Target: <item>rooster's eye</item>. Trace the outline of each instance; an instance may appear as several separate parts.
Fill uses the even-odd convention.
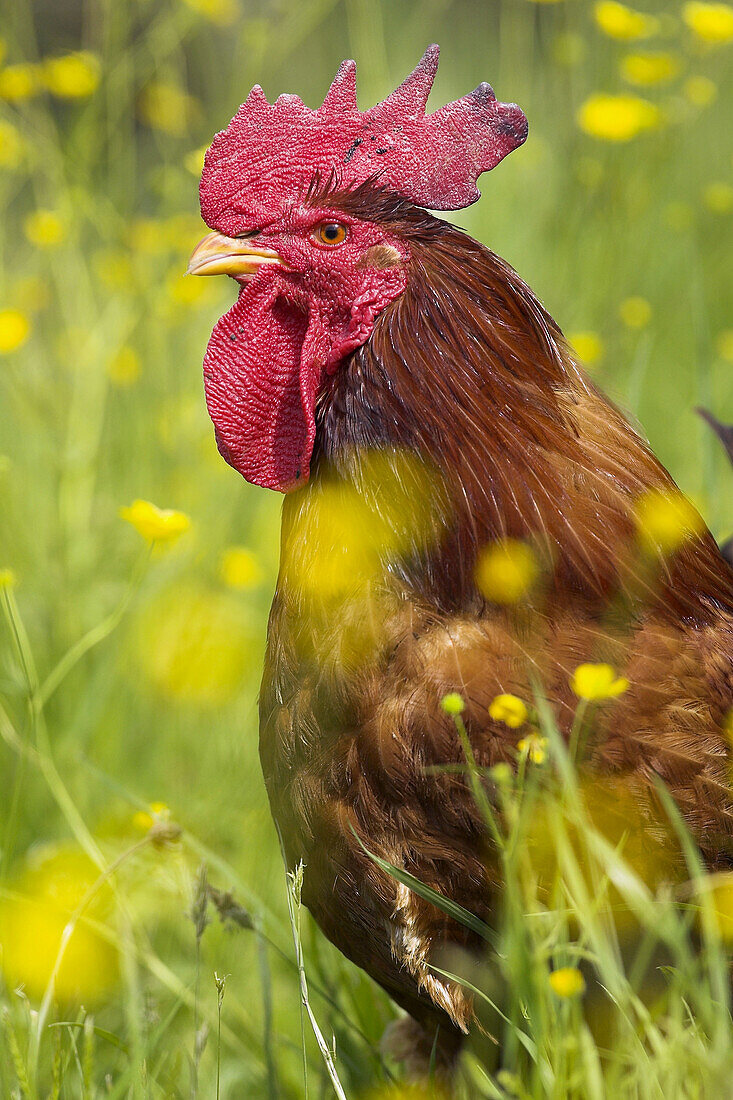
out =
[[[347,236],[347,228],[342,224],[334,222],[324,222],[315,228],[312,235],[318,243],[332,246],[342,244]]]

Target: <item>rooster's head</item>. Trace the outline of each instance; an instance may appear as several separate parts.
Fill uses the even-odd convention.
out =
[[[394,230],[394,219],[359,216],[359,206],[343,200],[363,188],[378,193],[390,203],[444,210],[465,207],[480,197],[475,180],[526,139],[527,121],[517,105],[498,103],[488,83],[428,116],[424,111],[438,64],[438,46],[430,47],[413,73],[384,101],[362,114],[357,107],[354,61],[343,62],[322,106],[313,112],[295,95],[281,95],[272,106],[257,85],[226,129],[217,135],[207,153],[200,188],[202,216],[213,231],[198,245],[188,271],[200,275],[227,273],[241,285],[237,302],[216,325],[207,348],[204,369],[207,402],[221,455],[250,482],[284,492],[306,482],[315,434],[315,408],[319,390],[348,354],[369,339],[377,315],[404,290],[409,268],[409,237]]]

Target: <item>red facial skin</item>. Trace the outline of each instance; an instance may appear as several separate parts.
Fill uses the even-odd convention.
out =
[[[276,251],[285,266],[265,263],[256,274],[238,279],[241,284],[238,300],[214,327],[204,361],[206,399],[221,455],[251,483],[286,493],[307,482],[315,432],[314,411],[318,392],[326,376],[334,372],[349,353],[369,339],[376,317],[406,286],[407,246],[373,223],[359,221],[339,211],[304,204],[291,207],[279,218],[259,226],[228,210],[219,217],[214,228],[232,238],[259,229],[251,244]],[[313,237],[316,227],[330,222],[345,226],[347,233],[344,243],[328,245]],[[378,246],[395,249],[395,264],[386,268],[371,265],[368,252]]]

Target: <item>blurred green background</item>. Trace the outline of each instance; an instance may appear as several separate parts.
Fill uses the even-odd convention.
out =
[[[5,996],[22,1039],[34,1021],[15,987],[23,983],[35,1008],[51,971],[43,953],[96,876],[125,853],[109,905],[98,912],[98,960],[86,978],[83,956],[57,1019],[80,1022],[80,1002],[125,1049],[98,1035],[95,1074],[109,1074],[115,1095],[188,1096],[195,1087],[194,1031],[206,1020],[213,1033],[199,1059],[199,1095],[214,1096],[217,994],[212,973],[229,974],[223,1005],[222,1096],[303,1096],[297,976],[292,968],[284,875],[258,767],[256,705],[267,613],[277,569],[280,498],[248,485],[218,457],[202,394],[201,361],[212,325],[235,298],[232,283],[184,278],[187,255],[206,230],[198,217],[197,180],[204,148],[257,81],[271,98],[290,90],[317,107],[343,57],[357,58],[360,105],[382,99],[412,68],[429,42],[441,43],[442,59],[431,102],[435,108],[489,79],[500,99],[520,102],[531,122],[528,143],[482,181],[483,199],[454,219],[517,267],[566,331],[598,381],[636,421],[721,539],[733,531],[733,477],[718,443],[693,412],[698,404],[733,422],[733,192],[733,10],[646,0],[644,16],[612,3],[516,0],[104,0],[3,2],[0,117],[0,582],[7,602],[18,601],[25,665],[8,625],[0,624],[0,818]],[[309,974],[330,997],[312,996],[326,1034],[336,1031],[343,1078],[357,1091],[382,1075],[376,1045],[392,1008],[305,924]],[[190,912],[202,859],[215,886],[232,892],[287,958],[253,932],[206,928],[198,951]],[[118,511],[138,497],[189,515],[190,530],[152,551]],[[62,678],[40,711],[29,654],[42,682],[71,650]],[[41,1082],[49,1075],[54,1041],[44,1036],[37,1059]],[[164,837],[144,844],[153,802]],[[2,1095],[14,1088],[10,1061],[2,1063]],[[86,652],[71,649],[101,623]],[[314,1096],[323,1070],[312,1052]],[[34,895],[40,910],[21,908]],[[25,927],[30,943],[12,940]]]

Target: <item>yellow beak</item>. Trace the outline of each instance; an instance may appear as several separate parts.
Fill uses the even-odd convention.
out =
[[[190,258],[186,273],[202,276],[225,274],[235,277],[253,275],[265,264],[274,264],[283,267],[288,267],[275,251],[262,247],[254,248],[248,239],[230,238],[217,232],[211,232],[196,247]]]

